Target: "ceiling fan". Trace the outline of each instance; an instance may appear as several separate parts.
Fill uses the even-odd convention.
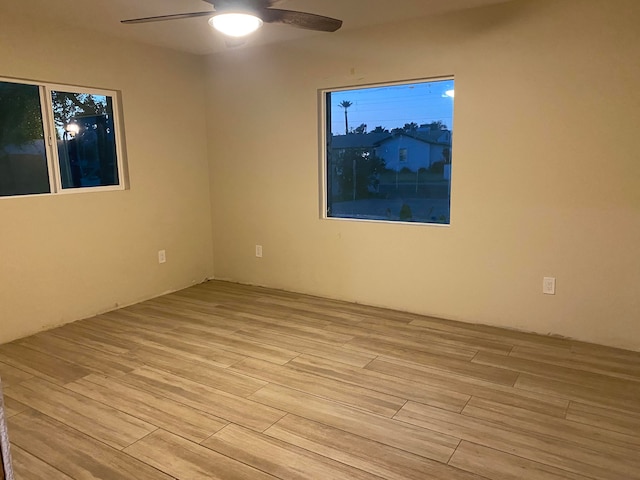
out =
[[[214,28],[231,37],[243,37],[255,31],[264,23],[284,24],[299,28],[325,32],[336,32],[342,25],[342,21],[337,19],[311,13],[272,8],[279,0],[203,0],[213,6],[214,11],[207,11],[158,16],[123,20],[122,24],[134,24],[200,17],[210,17],[209,22]]]

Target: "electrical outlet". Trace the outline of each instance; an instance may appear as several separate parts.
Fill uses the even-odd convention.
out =
[[[158,253],[158,263],[161,264],[166,263],[166,251],[164,250],[159,250]]]
[[[255,248],[255,256],[261,258],[263,255],[263,250],[262,245],[256,245]]]
[[[546,294],[551,295],[555,295],[556,283],[556,278],[554,277],[544,277],[543,280],[543,293]]]

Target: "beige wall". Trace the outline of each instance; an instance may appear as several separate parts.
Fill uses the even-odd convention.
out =
[[[367,30],[323,35],[292,45],[230,51],[208,59],[209,127],[215,270],[215,277],[407,310],[447,318],[567,336],[588,341],[640,350],[640,164],[636,131],[640,122],[640,40],[640,3],[635,0],[531,0]],[[456,80],[451,227],[443,227],[323,220],[319,219],[318,112],[317,89],[453,74]],[[542,295],[542,276],[557,276],[557,296]],[[264,258],[254,257],[254,244],[263,244]]]
[[[236,50],[204,60],[110,38],[93,39],[87,32],[49,27],[41,21],[0,16],[0,75],[99,87],[122,91],[131,187],[130,191],[0,200],[0,343],[52,326],[178,289],[211,276],[468,321],[554,334],[640,350],[640,166],[634,133],[640,121],[640,44],[636,26],[640,21],[640,4],[634,0],[582,0],[532,0],[368,30],[323,35],[292,45]],[[455,74],[456,92],[452,219],[450,228],[320,220],[317,89]],[[542,276],[558,277],[557,296],[541,294]],[[166,248],[169,262],[158,266],[156,254]],[[254,258],[254,245],[264,245],[264,259]],[[208,91],[208,117],[201,102]]]
[[[91,33],[66,27],[52,27],[42,19],[25,19],[0,14],[0,76],[92,86],[122,91],[131,189],[126,191],[0,199],[0,343],[21,337],[47,327],[85,317],[190,285],[212,275],[211,221],[206,143],[206,112],[202,104],[205,90],[202,59],[108,38],[93,38]],[[157,263],[158,249],[166,249],[168,262],[162,266]]]

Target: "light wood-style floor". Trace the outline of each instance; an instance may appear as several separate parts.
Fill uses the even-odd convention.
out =
[[[398,480],[563,479],[640,480],[640,353],[480,326],[464,324],[284,292],[215,281],[0,346],[0,373],[4,386],[14,465],[18,479],[54,480],[85,479],[244,479],[385,479]]]

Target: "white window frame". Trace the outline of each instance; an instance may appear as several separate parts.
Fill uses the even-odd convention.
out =
[[[393,224],[405,224],[426,227],[447,228],[451,227],[451,219],[447,224],[423,222],[412,222],[392,221],[376,219],[364,219],[352,217],[339,217],[329,216],[327,212],[329,200],[327,186],[328,177],[327,175],[328,161],[327,138],[328,134],[327,125],[328,106],[327,102],[328,94],[341,91],[359,90],[365,88],[404,85],[423,82],[433,82],[451,80],[455,80],[455,75],[441,75],[443,76],[426,77],[406,80],[354,85],[338,85],[317,89],[319,120],[318,130],[319,134],[319,169],[320,209],[319,214],[321,220],[345,222],[382,223]],[[451,183],[449,193],[449,204],[451,209]]]
[[[30,197],[36,197],[56,195],[63,195],[92,192],[118,191],[128,189],[128,176],[125,171],[125,166],[123,142],[123,128],[120,101],[121,103],[120,92],[112,90],[73,85],[44,82],[6,77],[0,77],[0,82],[39,86],[40,99],[45,147],[45,153],[48,169],[50,192],[33,194],[0,196],[0,200]],[[113,121],[116,155],[116,161],[118,172],[118,185],[85,187],[63,188],[60,167],[60,162],[57,145],[52,96],[52,91],[59,91],[112,97]]]

